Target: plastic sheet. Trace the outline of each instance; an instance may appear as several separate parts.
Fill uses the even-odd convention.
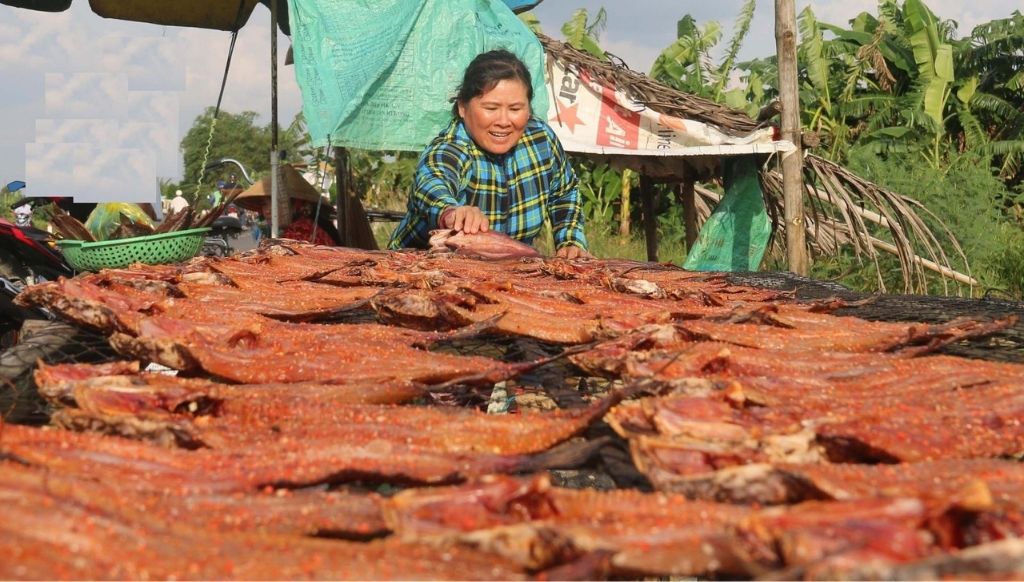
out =
[[[536,37],[502,0],[294,0],[289,3],[296,77],[303,96],[303,109],[314,144],[374,149],[420,151],[451,120],[451,97],[455,95],[467,64],[480,53],[501,47],[518,55],[530,68],[534,88],[533,114],[546,120],[549,105],[544,80],[544,53]]]
[[[149,217],[137,204],[131,203],[117,202],[119,203],[100,203],[90,214],[85,223],[86,227],[98,241],[107,240],[112,232],[120,225],[122,216],[126,217],[134,224],[143,224],[153,228],[153,222]]]

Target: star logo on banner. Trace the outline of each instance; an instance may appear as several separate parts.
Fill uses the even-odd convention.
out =
[[[569,128],[570,133],[574,133],[576,125],[585,125],[578,115],[577,108],[578,104],[575,104],[570,107],[562,107],[556,100],[556,115],[548,121],[551,123],[558,123]]]

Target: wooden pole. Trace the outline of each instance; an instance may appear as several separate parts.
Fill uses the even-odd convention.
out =
[[[803,222],[804,210],[803,206],[802,151],[800,135],[800,111],[797,76],[795,0],[775,0],[776,37],[780,95],[782,108],[782,138],[793,143],[796,150],[782,153],[782,168],[788,266],[793,273],[806,276],[810,269]]]
[[[337,223],[343,246],[353,247],[351,228],[349,228],[348,211],[349,171],[349,156],[346,148],[338,147],[334,148],[335,156],[336,186],[336,201]]]
[[[656,214],[655,194],[652,181],[648,176],[641,174],[639,179],[640,185],[640,192],[642,200],[643,218],[648,261],[657,262],[658,248],[657,233],[656,229],[657,225]]]
[[[271,237],[276,238],[280,236],[282,225],[289,222],[290,214],[287,196],[280,196],[280,184],[278,144],[278,132],[277,71],[277,1],[270,1],[271,17],[271,144],[270,159],[271,181]]]
[[[627,168],[622,171],[622,180],[620,206],[619,237],[628,238],[630,234],[630,206],[631,184],[631,176],[633,173],[632,169]]]
[[[695,183],[693,178],[687,175],[679,186],[679,196],[682,204],[685,232],[686,246],[687,254],[692,249],[698,235],[696,202]]]

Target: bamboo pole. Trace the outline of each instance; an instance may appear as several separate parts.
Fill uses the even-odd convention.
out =
[[[943,276],[971,286],[978,286],[979,282],[975,279],[969,276],[914,254],[910,258],[912,262],[938,273]],[[869,237],[870,243],[875,247],[893,254],[899,254],[897,247],[892,244],[873,237]]]
[[[782,109],[782,138],[794,144],[795,150],[782,153],[782,168],[788,266],[790,271],[805,277],[809,272],[809,262],[803,222],[804,210],[803,206],[802,153],[800,134],[800,117],[797,71],[796,44],[796,21],[795,0],[775,0],[775,24],[779,78],[779,87]]]

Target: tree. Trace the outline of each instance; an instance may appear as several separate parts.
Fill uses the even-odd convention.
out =
[[[600,33],[604,30],[607,22],[607,14],[602,7],[591,23],[588,12],[584,9],[577,10],[567,22],[563,24],[561,31],[565,35],[567,43],[580,50],[584,51],[601,60],[607,60],[608,58],[604,50],[600,47],[599,42]]]
[[[692,16],[686,15],[677,22],[677,39],[656,58],[649,74],[652,78],[684,92],[705,97],[740,108],[757,111],[758,105],[747,101],[751,94],[746,87],[729,87],[737,66],[737,56],[750,29],[756,6],[755,0],[745,0],[737,18],[733,35],[719,64],[715,65],[711,54],[723,37],[720,24],[713,20],[700,27]],[[764,97],[763,84],[761,78],[754,78],[752,84],[756,91],[755,96]]]
[[[187,197],[195,204],[197,195],[196,189],[201,180],[205,188],[218,178],[209,176],[202,172],[203,166],[213,160],[226,157],[238,160],[252,173],[258,174],[269,170],[270,135],[268,129],[259,127],[254,123],[258,116],[257,112],[248,111],[237,114],[221,111],[214,124],[214,107],[208,107],[202,115],[198,117],[182,141],[181,148],[184,159],[184,176],[181,186]]]

